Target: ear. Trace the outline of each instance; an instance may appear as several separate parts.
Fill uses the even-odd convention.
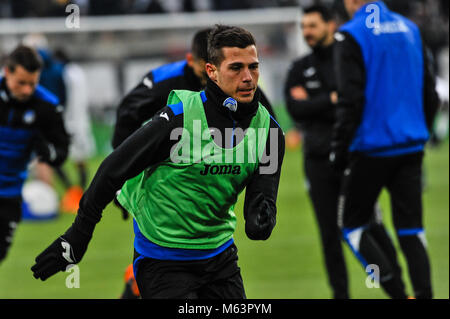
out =
[[[206,68],[206,72],[208,76],[212,81],[217,82],[217,67],[215,65],[210,63],[206,63],[205,68]]]
[[[194,58],[192,54],[193,53],[188,52],[187,54],[186,52],[186,58],[185,56],[188,65],[189,65],[191,68],[194,62]]]
[[[3,69],[5,76],[8,76],[11,72],[9,68],[10,67],[5,66]]]
[[[334,34],[335,33],[337,29],[337,25],[335,21],[334,20],[330,20],[329,23],[329,32]]]

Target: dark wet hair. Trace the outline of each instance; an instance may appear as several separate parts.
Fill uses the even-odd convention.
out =
[[[208,39],[208,62],[209,62],[217,66],[223,61],[224,57],[223,53],[222,48],[227,47],[232,47],[245,48],[251,45],[255,45],[255,41],[254,38],[250,32],[240,27],[223,25],[216,25],[209,34]]]
[[[31,72],[35,72],[40,70],[43,66],[43,62],[41,57],[37,51],[34,48],[23,45],[20,45],[14,49],[6,59],[6,66],[10,71],[14,72],[18,65],[22,66],[26,71]]]

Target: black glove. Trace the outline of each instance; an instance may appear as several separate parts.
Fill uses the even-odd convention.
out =
[[[275,215],[276,213],[274,210],[264,198],[263,194],[259,193],[253,201],[254,205],[250,205],[248,214],[246,217],[245,227],[245,231],[248,237],[253,240],[264,240],[268,239],[275,225],[276,221]]]
[[[87,249],[90,240],[92,236],[80,231],[72,225],[65,234],[61,236],[57,239],[35,259],[35,265],[31,267],[34,277],[43,281],[60,271],[65,271],[68,265],[72,264],[76,264],[80,262]]]
[[[40,133],[34,145],[34,149],[38,158],[41,162],[51,163],[56,159],[57,155],[54,146],[46,141]]]

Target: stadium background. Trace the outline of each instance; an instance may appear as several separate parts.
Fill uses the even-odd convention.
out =
[[[53,0],[23,1],[0,1],[0,54],[4,56],[28,34],[44,34],[49,50],[62,48],[85,70],[89,88],[89,112],[96,144],[96,155],[89,160],[89,171],[92,176],[104,157],[111,151],[111,133],[119,100],[150,69],[163,63],[182,59],[189,47],[192,36],[197,30],[218,23],[240,25],[249,29],[256,37],[261,63],[261,85],[274,105],[280,124],[287,133],[293,126],[284,107],[282,92],[287,70],[291,62],[308,51],[300,33],[301,8],[318,1],[334,7],[338,21],[344,21],[342,1],[265,0],[261,1],[174,0],[168,1],[130,0],[126,1],[90,0],[69,1]],[[330,298],[331,294],[327,284],[316,223],[304,183],[301,154],[299,146],[287,150],[280,185],[278,203],[278,221],[272,237],[266,242],[253,242],[246,238],[243,228],[242,209],[242,196],[236,208],[238,223],[235,239],[240,252],[240,264],[248,298]],[[133,236],[131,220],[123,221],[117,208],[111,203],[105,210],[86,255],[80,265],[80,288],[66,288],[65,281],[69,273],[60,273],[44,283],[35,280],[29,270],[35,256],[70,225],[74,216],[62,213],[50,221],[25,221],[18,227],[10,254],[0,267],[0,298],[117,298],[123,287],[123,273],[127,264],[131,261]],[[443,104],[436,125],[436,140],[429,146],[425,162],[426,179],[424,197],[425,223],[432,266],[432,278],[436,298],[449,298],[449,218],[448,80],[448,2],[435,0],[397,1],[386,1],[419,24],[425,39],[435,55],[436,67],[448,102]],[[345,246],[350,281],[351,297],[356,298],[386,298],[381,289],[370,289],[365,286],[366,277],[363,269]],[[80,28],[70,28],[66,23],[71,11],[65,12],[69,3],[75,3],[80,10]],[[388,194],[383,193],[381,199],[385,223],[393,237]],[[72,164],[68,160],[64,166],[72,177],[76,179]],[[63,192],[61,183],[55,178],[54,187],[61,196]],[[402,266],[406,262],[400,254]],[[411,294],[411,286],[404,276]]]

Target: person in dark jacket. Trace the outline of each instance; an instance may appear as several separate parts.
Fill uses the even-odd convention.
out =
[[[35,155],[41,161],[54,166],[61,165],[67,157],[69,141],[69,137],[64,127],[61,108],[57,97],[42,87],[38,85],[42,61],[37,52],[29,47],[20,45],[8,56],[4,70],[4,77],[0,77],[0,262],[5,258],[11,244],[14,231],[21,219],[22,211],[22,188],[27,176],[28,165]]]
[[[303,17],[301,23],[304,39],[311,48],[312,52],[294,62],[289,72],[285,87],[285,94],[287,109],[303,135],[303,144],[304,168],[309,193],[313,206],[319,228],[328,279],[333,292],[333,297],[337,299],[349,298],[348,277],[341,242],[341,233],[337,223],[337,208],[342,171],[334,171],[328,160],[331,144],[331,137],[335,116],[335,111],[337,100],[337,92],[333,59],[335,24],[328,9],[320,5],[315,5],[303,10]],[[376,214],[370,225],[369,231],[381,241],[385,250],[390,252],[390,258],[393,264],[397,265],[395,249],[382,223],[381,210],[375,207]]]
[[[422,165],[424,149],[438,104],[438,99],[435,89],[435,82],[418,27],[411,21],[389,10],[382,1],[370,3],[363,0],[345,0],[345,6],[352,19],[341,27],[335,37],[337,41],[335,49],[338,93],[337,118],[332,137],[330,160],[334,167],[344,171],[339,207],[339,221],[345,240],[363,265],[377,265],[380,274],[375,278],[391,298],[407,298],[406,293],[399,274],[376,239],[366,229],[371,216],[371,209],[385,186],[391,195],[393,221],[400,246],[406,258],[415,298],[432,298],[429,258],[427,254],[422,211]]]

